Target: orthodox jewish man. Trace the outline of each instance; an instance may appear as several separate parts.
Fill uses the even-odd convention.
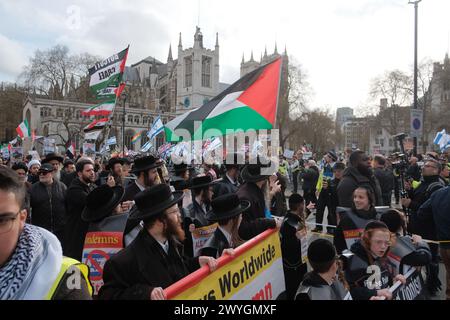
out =
[[[235,248],[243,242],[238,235],[238,231],[240,223],[242,220],[242,212],[246,210],[250,207],[250,202],[246,200],[240,200],[236,194],[225,194],[214,199],[211,204],[212,210],[207,213],[207,219],[213,223],[218,223],[218,226],[212,237],[208,239],[201,251],[201,255],[204,255],[218,258],[226,250],[230,248]]]
[[[187,259],[180,254],[181,250],[180,242],[184,240],[185,235],[181,225],[181,215],[177,204],[182,198],[182,192],[172,192],[167,184],[158,184],[136,195],[135,200],[135,206],[131,209],[129,219],[143,221],[144,228],[130,245],[121,251],[106,262],[103,275],[104,284],[99,293],[99,299],[162,300],[166,298],[163,288],[167,287],[181,279],[200,267],[206,265],[212,270],[217,269],[217,262],[214,258],[202,256],[191,259]]]

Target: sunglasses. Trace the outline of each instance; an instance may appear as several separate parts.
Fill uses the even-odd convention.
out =
[[[50,173],[51,173],[51,171],[49,172],[45,171],[41,171],[40,173],[39,171],[39,175],[44,176]]]

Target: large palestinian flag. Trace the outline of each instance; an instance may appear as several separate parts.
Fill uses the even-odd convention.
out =
[[[90,79],[90,87],[91,89],[98,99],[108,99],[115,98],[119,94],[118,89],[121,83],[128,53],[128,48],[100,62],[96,63],[93,67],[89,69]]]
[[[243,77],[217,96],[201,107],[188,112],[178,117],[167,123],[165,127],[166,141],[178,141],[179,137],[175,134],[177,129],[185,129],[189,131],[193,140],[205,139],[200,132],[204,132],[210,129],[215,129],[225,136],[227,129],[236,130],[241,129],[245,131],[252,129],[256,130],[267,129],[272,129],[274,125],[276,117],[277,104],[280,81],[280,73],[282,62],[280,58],[257,69]],[[195,121],[201,121],[201,128],[194,128]]]

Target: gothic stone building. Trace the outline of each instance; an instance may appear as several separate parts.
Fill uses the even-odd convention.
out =
[[[199,107],[229,86],[219,82],[219,48],[218,37],[217,33],[214,51],[203,47],[203,35],[197,26],[194,38],[194,47],[183,49],[181,34],[179,39],[178,52],[178,59],[173,59],[171,46],[169,46],[169,54],[165,64],[152,57],[148,57],[126,68],[124,76],[126,87],[124,91],[126,95],[125,106],[125,144],[128,149],[137,151],[148,139],[145,134],[156,117],[160,116],[164,124],[186,111]],[[49,136],[55,139],[57,144],[63,146],[68,135],[67,128],[77,133],[74,138],[77,150],[81,147],[83,142],[82,128],[93,120],[81,115],[81,111],[92,105],[62,100],[53,100],[30,97],[24,102],[23,118],[28,119],[31,129],[35,129],[38,136]],[[123,113],[123,100],[118,99],[112,120],[110,136],[116,136],[120,145],[122,140],[122,132],[121,128]],[[141,140],[135,144],[131,144],[131,138],[138,132],[142,132]],[[156,143],[156,148],[164,142],[164,134],[159,134]],[[31,142],[25,141],[24,148],[31,149]]]

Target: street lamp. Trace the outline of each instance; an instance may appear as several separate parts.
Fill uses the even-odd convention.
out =
[[[124,153],[125,147],[125,110],[125,105],[127,97],[127,95],[124,91],[121,95],[123,110],[122,128],[122,156],[125,157],[125,151]]]
[[[413,108],[416,109],[418,108],[418,67],[417,62],[418,52],[417,48],[418,30],[418,4],[423,0],[418,0],[414,1],[409,1],[408,4],[414,4],[415,12],[415,22],[414,41],[414,101]],[[413,137],[413,147],[414,145],[413,154],[417,156],[417,137]]]

